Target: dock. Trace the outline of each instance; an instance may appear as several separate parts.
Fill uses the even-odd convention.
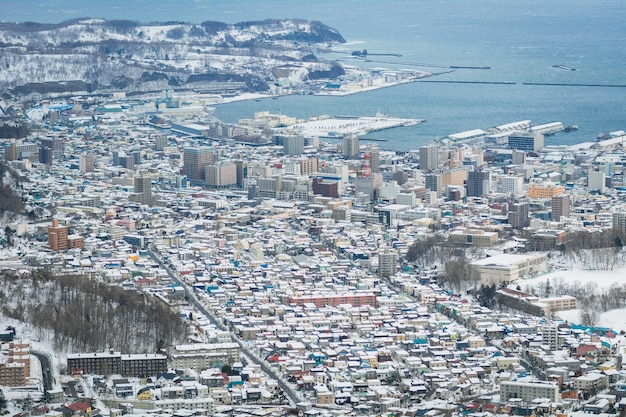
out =
[[[419,124],[426,120],[420,119],[411,119],[397,118],[384,115],[368,116],[350,116],[343,115],[319,119],[315,118],[309,121],[288,126],[282,130],[310,137],[331,138],[338,139],[344,136],[353,134],[362,136],[372,132],[406,126],[411,126]],[[379,139],[367,139],[375,141],[384,141]]]

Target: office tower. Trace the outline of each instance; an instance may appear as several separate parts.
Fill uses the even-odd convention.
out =
[[[95,170],[96,155],[88,155],[84,153],[80,155],[79,160],[79,170],[83,173],[94,172]]]
[[[358,135],[347,135],[343,137],[343,155],[345,159],[354,159],[358,158],[360,149],[359,140]]]
[[[132,155],[133,156],[134,164],[137,165],[141,164],[141,151],[134,151]]]
[[[247,177],[248,166],[246,161],[240,160],[236,160],[235,163],[236,166],[237,184],[238,187],[243,187],[245,178]]]
[[[58,220],[54,219],[52,226],[48,227],[48,243],[51,250],[56,251],[63,251],[68,249],[68,226],[59,226]]]
[[[562,217],[566,217],[570,215],[570,196],[562,194],[560,195],[556,195],[552,197],[552,219],[555,221],[560,221]]]
[[[373,145],[371,146],[370,147],[370,168],[372,173],[375,173],[380,172],[380,151],[378,147],[379,146]]]
[[[467,184],[467,196],[470,197],[470,196],[479,197],[490,193],[491,189],[491,171],[484,171],[481,170],[477,171],[471,171],[468,173]]]
[[[431,191],[436,192],[437,197],[441,197],[443,195],[443,191],[442,174],[440,173],[432,173],[425,175],[425,188]]]
[[[63,139],[57,138],[42,138],[40,146],[42,148],[49,148],[52,154],[50,159],[58,161],[63,159],[64,148],[64,144]]]
[[[214,165],[207,165],[205,168],[205,182],[207,186],[214,188],[222,188],[235,186],[237,183],[237,166],[235,163],[227,161],[216,162]]]
[[[283,153],[286,155],[296,156],[301,155],[304,151],[304,137],[299,135],[291,135],[284,138],[283,143]]]
[[[134,191],[137,196],[137,202],[144,205],[151,206],[153,205],[153,200],[151,190],[151,183],[152,179],[149,175],[142,174],[134,178]]]
[[[620,234],[620,235],[626,233],[626,211],[621,210],[623,211],[618,211],[613,213],[612,217],[613,223],[612,227],[614,231]]]
[[[122,167],[127,169],[130,170],[134,170],[135,165],[133,156],[120,156],[119,158],[119,162]]]
[[[602,194],[606,191],[606,174],[602,171],[594,171],[590,170],[588,173],[588,190],[596,190]]]
[[[524,179],[521,175],[506,175],[501,177],[501,192],[507,194],[512,194],[515,196],[520,196],[523,190]]]
[[[301,175],[306,176],[310,176],[318,172],[318,161],[317,157],[311,157],[309,158],[302,158],[298,160],[300,167],[300,171]]]
[[[388,248],[386,248],[379,253],[379,275],[385,277],[393,276],[396,272],[398,255],[396,250]]]
[[[512,155],[512,164],[517,165],[521,165],[525,164],[526,152],[520,150],[514,149],[513,148]]]
[[[325,180],[319,177],[315,177],[312,181],[312,187],[313,193],[317,195],[321,195],[325,197],[329,197],[338,198],[338,185],[340,184],[336,181]]]
[[[529,210],[529,206],[528,202],[524,201],[524,202],[513,203],[508,214],[508,221],[510,225],[514,228],[522,228],[530,226]]]
[[[39,150],[39,157],[38,161],[43,164],[50,165],[52,165],[53,159],[52,149],[47,147],[40,147]]]
[[[115,166],[119,166],[120,164],[120,155],[119,151],[112,151],[112,165]]]
[[[420,147],[419,151],[420,169],[426,171],[430,171],[437,168],[439,164],[439,146],[432,144]]]
[[[163,151],[166,146],[167,148],[168,142],[168,138],[165,136],[160,135],[155,137],[155,150],[159,151]]]
[[[17,146],[16,141],[15,139],[11,139],[11,140],[8,147],[6,148],[5,153],[5,160],[8,161],[12,161],[17,160]]]
[[[540,133],[516,133],[509,136],[508,141],[508,145],[509,149],[515,149],[519,151],[537,151],[541,150],[544,146],[544,135]]]
[[[184,148],[183,166],[182,173],[190,180],[199,181],[203,181],[205,177],[205,167],[215,163],[215,154],[213,149],[209,147],[197,147],[193,148]]]

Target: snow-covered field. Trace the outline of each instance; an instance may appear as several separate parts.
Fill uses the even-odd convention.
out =
[[[590,270],[588,265],[584,263],[573,263],[558,260],[556,265],[559,269],[540,276],[516,282],[509,287],[514,288],[519,285],[523,291],[530,291],[534,290],[540,293],[548,281],[553,289],[560,285],[575,286],[589,291],[606,292],[612,287],[626,285],[626,266],[620,265],[611,270]],[[610,310],[599,315],[598,326],[611,328],[618,332],[626,330],[626,308]],[[571,323],[580,323],[580,309],[557,312],[557,316]]]

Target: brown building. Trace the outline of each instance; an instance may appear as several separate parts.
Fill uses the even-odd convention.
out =
[[[338,182],[334,181],[326,181],[321,178],[317,177],[313,178],[312,185],[313,193],[316,194],[321,195],[325,197],[329,197],[338,198]]]
[[[69,249],[68,240],[68,226],[59,226],[58,220],[54,219],[52,226],[48,227],[48,243],[51,250],[56,251],[63,251]]]
[[[571,201],[569,196],[564,194],[559,194],[561,195],[556,195],[552,197],[552,219],[555,221],[560,221],[562,217],[567,217],[570,215]]]
[[[302,158],[298,160],[300,167],[300,171],[302,176],[308,176],[312,175],[318,171],[318,161],[317,157],[311,157],[309,158]]]
[[[12,387],[27,385],[30,374],[30,345],[25,343],[10,342],[8,355],[9,356],[0,361],[0,385]]]

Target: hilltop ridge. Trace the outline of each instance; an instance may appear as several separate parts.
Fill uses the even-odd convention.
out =
[[[6,91],[5,96],[51,95],[56,93],[125,91],[130,92],[160,90],[167,88],[192,88],[210,91],[265,91],[278,77],[300,82],[320,76],[333,77],[343,74],[343,70],[337,63],[320,60],[315,54],[333,44],[346,42],[340,33],[320,22],[297,19],[273,19],[226,24],[222,22],[206,21],[201,23],[173,22],[141,24],[135,21],[82,18],[55,24],[0,22],[0,69],[0,88]]]

